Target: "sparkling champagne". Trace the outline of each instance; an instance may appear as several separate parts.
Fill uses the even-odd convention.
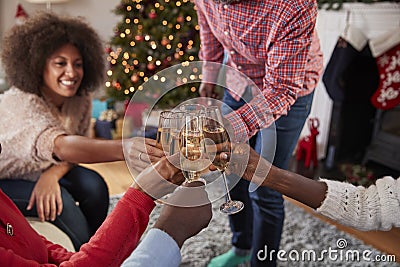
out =
[[[170,144],[171,138],[170,128],[158,128],[156,140],[156,146],[157,148],[162,149],[166,152],[169,152],[170,148]]]
[[[179,133],[177,132],[172,132],[171,135],[171,139],[170,143],[169,148],[170,155],[172,155],[178,152],[179,152]]]
[[[199,178],[203,172],[207,169],[211,162],[205,157],[204,148],[204,142],[203,144],[204,137],[202,133],[198,131],[194,131],[187,133],[183,131],[180,135],[179,142],[179,147],[181,154],[180,160],[181,164],[181,168],[184,175],[186,179],[191,180],[195,180]]]
[[[220,211],[226,214],[235,214],[243,209],[244,205],[241,201],[236,200],[232,200],[229,192],[230,190],[227,182],[226,177],[225,171],[229,163],[228,159],[221,159],[221,152],[231,152],[230,139],[228,134],[223,126],[223,118],[219,106],[208,106],[205,111],[205,116],[203,120],[203,133],[205,137],[204,141],[206,151],[209,156],[209,158],[222,174],[224,184],[226,192],[226,201],[220,205]]]
[[[217,167],[220,170],[225,170],[229,162],[229,159],[223,159],[218,155],[222,152],[231,152],[230,141],[229,136],[224,128],[220,125],[210,124],[206,124],[203,129],[203,134],[206,139],[205,141],[206,149],[209,155],[211,154],[214,156],[209,160],[212,160],[213,165]]]

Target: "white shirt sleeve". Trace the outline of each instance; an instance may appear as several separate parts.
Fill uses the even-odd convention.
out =
[[[180,265],[181,261],[181,257],[180,250],[177,244],[173,238],[163,231],[156,228],[151,228],[148,232],[144,238],[138,246],[124,262],[121,266],[124,267],[157,267],[161,266],[166,267],[176,267]]]

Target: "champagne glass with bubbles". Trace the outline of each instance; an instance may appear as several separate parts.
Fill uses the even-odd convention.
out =
[[[156,147],[163,150],[166,154],[172,154],[176,153],[177,142],[180,129],[179,129],[182,125],[181,121],[183,117],[184,112],[172,110],[173,111],[162,111],[160,114],[157,134],[156,141]],[[173,150],[174,151],[170,151],[172,146]]]
[[[160,149],[163,149],[163,151],[168,153],[169,151],[169,146],[171,139],[171,133],[170,135],[171,129],[171,117],[173,116],[173,112],[171,111],[163,111],[160,113],[158,126],[156,140],[156,147]]]
[[[170,119],[170,135],[169,150],[169,154],[172,155],[176,153],[179,153],[180,149],[179,148],[179,143],[180,133],[184,126],[184,114],[186,113],[179,111],[174,111]]]
[[[195,112],[191,112],[189,111],[184,113],[184,125],[181,130],[179,136],[180,163],[183,174],[188,182],[197,181],[199,180],[205,183],[204,179],[201,178],[201,175],[207,170],[211,163],[207,156],[205,152],[204,139],[202,124],[202,114]]]
[[[221,172],[226,192],[226,201],[220,207],[220,211],[227,214],[235,214],[243,209],[244,205],[241,201],[236,200],[232,200],[230,195],[225,172],[227,168],[229,163],[229,159],[225,159],[220,157],[220,153],[224,152],[229,153],[231,152],[231,147],[229,135],[223,125],[223,119],[222,115],[218,106],[210,106],[205,109],[203,121],[203,133],[205,140],[205,146],[206,152],[215,167]]]

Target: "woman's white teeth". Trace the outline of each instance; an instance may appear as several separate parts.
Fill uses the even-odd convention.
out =
[[[61,81],[62,84],[68,86],[72,85],[76,82],[74,81]]]

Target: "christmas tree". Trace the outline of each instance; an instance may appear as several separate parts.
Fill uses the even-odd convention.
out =
[[[197,61],[200,42],[195,6],[193,2],[189,0],[174,1],[170,0],[147,1],[137,0],[122,0],[120,4],[115,8],[114,13],[123,17],[121,21],[115,27],[115,35],[111,40],[107,49],[109,65],[109,69],[107,73],[108,79],[106,84],[108,96],[115,100],[129,100],[138,91],[145,90],[142,84],[149,80],[156,73],[171,66],[185,62]],[[186,99],[197,96],[197,86],[184,84],[164,95],[157,105],[161,107],[171,107]],[[158,93],[153,91],[140,94],[149,97],[154,97]]]

